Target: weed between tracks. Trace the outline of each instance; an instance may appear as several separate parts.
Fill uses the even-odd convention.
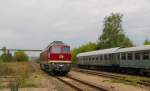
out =
[[[119,79],[121,80],[117,79],[113,79],[112,82],[115,83],[123,83],[124,84],[137,86],[139,81],[141,80],[145,80],[150,81],[150,78],[145,77],[141,77],[129,76],[125,76],[127,77],[123,80]]]

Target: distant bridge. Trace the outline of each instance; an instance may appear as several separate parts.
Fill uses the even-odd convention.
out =
[[[27,49],[7,49],[5,50],[12,51],[23,51],[36,52],[41,52],[43,50],[39,50]],[[1,52],[3,49],[0,49]]]

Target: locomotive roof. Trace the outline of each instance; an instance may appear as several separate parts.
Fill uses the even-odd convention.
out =
[[[48,45],[42,52],[44,52],[46,50],[50,47],[56,45],[68,45],[66,44],[61,41],[54,41]]]
[[[89,56],[103,54],[111,54],[116,52],[120,47],[115,47],[117,48],[112,48],[100,50],[93,51],[89,52],[80,53],[76,56],[78,57],[83,56]]]
[[[117,51],[118,52],[125,52],[136,51],[140,51],[144,50],[142,51],[146,50],[150,50],[150,45],[143,45],[145,46],[132,47],[126,48],[122,48]]]

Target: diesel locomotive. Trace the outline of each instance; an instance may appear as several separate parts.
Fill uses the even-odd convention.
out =
[[[51,44],[47,46],[40,54],[40,65],[41,69],[53,74],[61,74],[65,75],[66,74],[70,71],[70,67],[72,67],[70,65],[72,61],[71,62],[71,57],[70,46],[66,44],[61,41],[52,41],[54,42],[50,43]]]

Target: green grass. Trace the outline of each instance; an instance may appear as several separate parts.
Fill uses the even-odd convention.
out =
[[[131,85],[138,85],[137,81],[138,82],[141,80],[150,80],[150,78],[145,77],[131,76],[126,76],[125,80],[115,79],[114,79],[110,82],[117,83],[121,83]],[[126,80],[127,80],[127,81],[126,82]]]

